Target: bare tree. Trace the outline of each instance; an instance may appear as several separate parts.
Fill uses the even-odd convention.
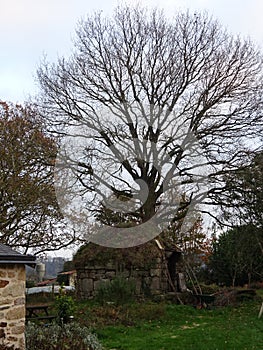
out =
[[[73,242],[74,238],[74,233],[65,227],[56,199],[53,183],[53,171],[57,148],[54,139],[46,135],[37,117],[36,112],[32,106],[24,107],[0,102],[0,225],[0,241],[13,247],[19,248],[24,254],[30,249],[35,253],[62,248]]]
[[[38,70],[38,77],[42,93],[40,99],[43,114],[53,126],[53,130],[66,136],[61,157],[66,156],[75,180],[71,179],[70,184],[85,196],[86,212],[97,213],[106,205],[114,212],[119,210],[130,213],[137,225],[148,222],[159,213],[159,222],[171,220],[184,209],[199,204],[213,205],[220,202],[220,195],[224,189],[224,174],[231,172],[248,160],[247,139],[258,137],[262,127],[262,56],[250,41],[231,36],[214,20],[205,14],[177,13],[173,20],[167,19],[161,11],[141,8],[120,7],[116,9],[113,18],[105,18],[99,13],[88,17],[79,23],[75,42],[75,51],[70,59],[61,59],[55,64],[43,63]],[[179,193],[186,193],[189,200],[182,205]]]

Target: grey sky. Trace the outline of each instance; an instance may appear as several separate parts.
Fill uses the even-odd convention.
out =
[[[34,77],[37,66],[45,53],[49,61],[55,61],[58,56],[68,54],[72,47],[72,40],[78,19],[95,10],[101,10],[105,13],[111,13],[114,7],[121,2],[116,0],[98,0],[94,1],[88,0],[0,0],[1,7],[0,16],[0,38],[1,42],[0,61],[0,100],[6,100],[14,102],[23,102],[29,95],[37,92],[37,87]],[[169,16],[175,13],[176,9],[207,10],[234,34],[239,33],[243,36],[249,36],[263,48],[263,28],[262,24],[263,2],[258,0],[145,0],[141,4],[149,7],[158,6],[164,9]],[[136,3],[131,0],[125,3]]]

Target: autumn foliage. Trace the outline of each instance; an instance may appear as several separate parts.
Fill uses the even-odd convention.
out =
[[[13,247],[20,248],[21,251],[26,252],[32,247],[35,252],[54,249],[69,242],[68,237],[61,237],[61,233],[58,233],[58,223],[61,219],[61,215],[57,204],[53,183],[53,170],[56,154],[56,145],[54,140],[46,134],[43,127],[39,121],[36,111],[32,106],[27,106],[15,105],[4,102],[0,102],[0,241]]]

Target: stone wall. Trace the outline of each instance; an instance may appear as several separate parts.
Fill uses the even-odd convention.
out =
[[[77,268],[77,281],[76,285],[77,295],[79,299],[90,299],[94,297],[101,284],[112,280],[118,276],[123,276],[124,278],[131,279],[135,282],[136,290],[136,295],[148,294],[154,295],[166,292],[168,289],[168,285],[166,276],[162,267],[161,259],[158,259],[157,264],[152,268],[144,269],[134,268],[126,269],[113,263],[109,263],[104,266],[95,265],[97,264]]]
[[[15,350],[25,350],[25,345],[24,333],[25,327],[25,265],[0,264],[0,345],[2,341],[9,346],[13,345]]]

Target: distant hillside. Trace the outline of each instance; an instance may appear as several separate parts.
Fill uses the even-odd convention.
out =
[[[46,259],[42,259],[37,262],[45,263],[45,272],[44,279],[48,279],[57,277],[58,273],[62,271],[64,267],[64,263],[68,261],[69,259],[62,257],[47,257]],[[27,276],[32,280],[37,280],[36,271],[33,269],[28,267],[27,270]]]

